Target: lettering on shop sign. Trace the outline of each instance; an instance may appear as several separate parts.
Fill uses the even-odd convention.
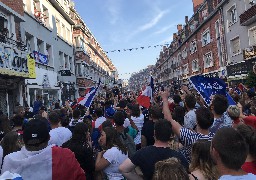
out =
[[[29,77],[28,68],[28,66],[27,53],[14,48],[11,46],[0,44],[0,73],[3,74],[14,76],[25,77]]]
[[[62,76],[71,76],[71,71],[69,70],[60,70],[61,77]]]

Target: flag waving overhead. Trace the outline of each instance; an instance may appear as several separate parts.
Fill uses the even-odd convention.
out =
[[[77,104],[80,104],[86,107],[90,107],[91,104],[97,92],[100,85],[100,80],[99,83],[97,87],[95,88],[96,87],[91,87],[89,91],[86,95],[83,100],[82,100]]]
[[[150,102],[154,101],[153,100],[153,92],[154,88],[153,79],[154,78],[150,77],[150,84],[145,88],[141,94],[137,99],[138,104],[142,106],[147,108],[147,110],[150,106]]]
[[[228,98],[229,105],[236,105],[236,104],[232,98],[226,91],[226,85],[224,81],[222,79],[218,78],[210,78],[198,75],[199,76],[196,76],[190,77],[189,81],[191,82],[193,86],[200,94],[208,106],[211,102],[211,99],[210,99],[212,95],[219,94],[223,95]]]

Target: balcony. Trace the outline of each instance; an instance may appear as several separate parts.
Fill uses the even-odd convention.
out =
[[[254,5],[239,16],[240,18],[240,24],[243,26],[248,26],[254,22],[256,21],[256,4],[254,4]]]
[[[77,61],[81,60],[79,61],[83,61],[87,63],[88,64],[90,64],[90,57],[86,52],[84,49],[85,48],[80,47],[76,47],[75,50],[75,60]]]

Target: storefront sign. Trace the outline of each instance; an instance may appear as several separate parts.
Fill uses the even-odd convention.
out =
[[[89,87],[93,85],[93,81],[91,80],[80,78],[78,79],[77,80],[77,86],[82,87]]]
[[[27,52],[21,51],[15,48],[14,49],[11,45],[3,44],[4,43],[0,44],[0,74],[2,74],[12,76],[22,77],[26,78],[30,78],[29,72],[28,69],[28,65]]]
[[[35,61],[30,53],[28,56],[27,54],[28,66],[29,78],[34,79],[36,78],[35,65]]]
[[[62,76],[71,76],[71,71],[69,70],[60,70],[61,77]]]
[[[37,51],[33,51],[35,61],[42,64],[47,65],[48,65],[48,56],[41,53]]]
[[[243,53],[244,57],[245,61],[246,60],[256,57],[256,46],[254,46],[244,49]]]
[[[227,73],[228,77],[239,76],[243,74],[245,75],[249,73],[249,71],[252,71],[253,64],[253,60],[247,60],[245,61],[244,61],[240,63],[234,64],[227,66]]]

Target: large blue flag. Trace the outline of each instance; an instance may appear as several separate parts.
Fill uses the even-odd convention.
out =
[[[199,75],[191,77],[189,79],[193,86],[200,94],[205,101],[208,106],[210,105],[211,99],[210,99],[212,95],[219,94],[226,96],[230,105],[236,105],[236,104],[232,98],[227,92],[226,89],[226,85],[224,81],[222,79],[218,78],[210,78]]]

